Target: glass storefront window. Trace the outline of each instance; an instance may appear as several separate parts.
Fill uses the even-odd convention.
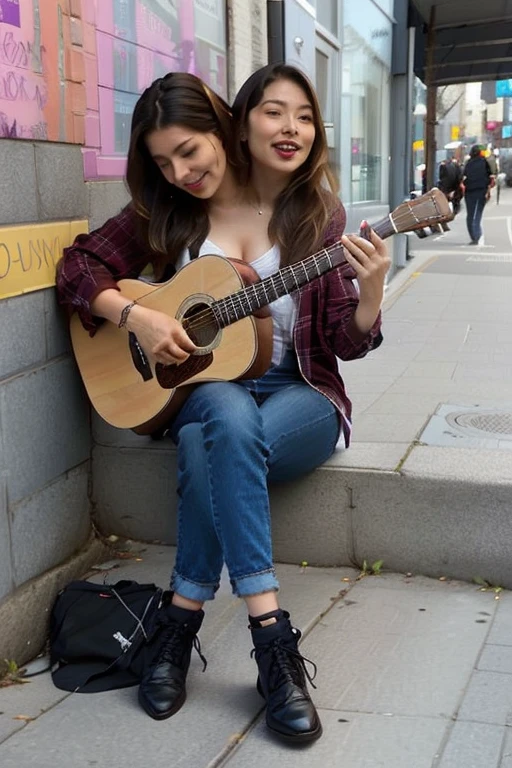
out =
[[[337,155],[337,146],[339,146],[339,120],[334,116],[339,114],[339,88],[337,74],[339,67],[339,50],[317,33],[315,44],[315,64],[316,90],[324,123],[329,151],[329,160],[334,169],[339,167],[339,159]]]
[[[335,36],[338,37],[338,0],[307,0],[316,10],[316,21]]]
[[[350,196],[350,202],[374,201],[387,202],[389,142],[388,109],[390,94],[389,69],[377,52],[376,45],[386,43],[386,37],[391,33],[391,21],[383,23],[379,15],[379,25],[373,30],[355,28],[354,15],[345,13],[343,47],[343,89],[342,145],[349,145],[350,149],[345,151],[342,185],[346,197]]]
[[[331,123],[333,122],[331,95],[329,87],[330,82],[329,73],[329,58],[324,52],[316,48],[315,52],[316,70],[316,91],[324,122]]]
[[[337,36],[338,32],[338,5],[337,0],[321,0],[317,3],[316,14],[316,18],[318,22],[334,35]]]

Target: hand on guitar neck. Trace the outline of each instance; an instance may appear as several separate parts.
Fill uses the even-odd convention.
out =
[[[363,338],[372,327],[378,315],[383,299],[385,277],[389,269],[391,262],[385,243],[369,226],[366,221],[361,224],[361,235],[345,235],[340,239],[345,248],[345,259],[355,270],[359,288],[359,303],[354,315],[350,332],[356,330]]]

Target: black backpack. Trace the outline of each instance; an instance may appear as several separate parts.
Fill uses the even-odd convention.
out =
[[[147,660],[150,656],[157,629],[156,615],[163,599],[163,590],[152,584],[140,584],[134,581],[120,581],[113,585],[97,584],[86,581],[73,581],[59,593],[52,609],[50,624],[50,657],[52,665],[52,678],[55,686],[63,690],[89,693],[131,686],[139,683]]]

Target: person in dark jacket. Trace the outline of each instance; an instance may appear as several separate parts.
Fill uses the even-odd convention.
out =
[[[439,176],[438,187],[446,196],[453,206],[453,210],[455,215],[460,211],[460,207],[462,195],[461,189],[462,175],[462,169],[456,158],[451,158],[441,162],[439,169]]]
[[[470,238],[470,244],[478,245],[482,235],[481,221],[484,208],[488,198],[491,180],[491,170],[486,160],[482,155],[480,146],[476,145],[470,149],[470,157],[464,168],[463,175],[463,182],[465,189],[465,196],[467,216],[467,227]]]

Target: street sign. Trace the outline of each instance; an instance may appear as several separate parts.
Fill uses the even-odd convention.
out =
[[[512,79],[496,81],[496,97],[512,97]]]

